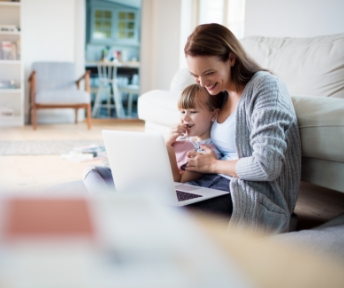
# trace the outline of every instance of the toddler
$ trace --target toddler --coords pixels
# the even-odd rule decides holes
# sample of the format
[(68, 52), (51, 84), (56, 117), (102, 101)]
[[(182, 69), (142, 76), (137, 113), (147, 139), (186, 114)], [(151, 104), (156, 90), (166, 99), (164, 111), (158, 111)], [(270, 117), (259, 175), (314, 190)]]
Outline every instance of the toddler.
[(187, 152), (192, 150), (193, 151), (202, 152), (200, 145), (205, 145), (211, 148), (219, 159), (222, 155), (212, 142), (210, 138), (210, 131), (212, 124), (216, 119), (221, 107), (223, 100), (223, 93), (214, 96), (209, 94), (205, 88), (197, 84), (193, 84), (185, 88), (180, 97), (178, 103), (178, 108), (180, 112), (180, 123), (172, 126), (169, 134), (166, 138), (166, 144), (170, 160), (173, 176), (175, 182), (187, 182), (199, 179), (203, 174), (198, 172), (188, 171), (184, 171), (187, 164)]

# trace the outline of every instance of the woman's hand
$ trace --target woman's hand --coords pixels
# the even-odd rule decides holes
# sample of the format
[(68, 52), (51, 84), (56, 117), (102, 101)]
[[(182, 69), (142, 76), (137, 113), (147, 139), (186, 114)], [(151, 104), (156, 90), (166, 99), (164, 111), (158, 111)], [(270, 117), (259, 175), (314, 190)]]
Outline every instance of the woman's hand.
[(218, 160), (218, 159), (214, 151), (208, 147), (201, 144), (201, 148), (205, 151), (204, 152), (200, 152), (190, 151), (187, 153), (188, 160), (188, 164), (186, 168), (187, 171), (195, 171), (205, 173), (217, 173), (215, 170), (216, 164)]
[(179, 136), (181, 136), (185, 135), (186, 132), (187, 134), (187, 129), (183, 124), (179, 123), (174, 125), (173, 125), (170, 130), (169, 135), (165, 138), (166, 145), (172, 145), (176, 140)]
[(239, 160), (219, 160), (216, 155), (214, 151), (207, 146), (201, 145), (201, 147), (205, 152), (199, 152), (189, 151), (187, 155), (188, 157), (188, 164), (185, 170), (191, 171), (195, 171), (205, 173), (218, 174), (222, 174), (227, 175), (238, 178), (236, 171), (236, 165)]

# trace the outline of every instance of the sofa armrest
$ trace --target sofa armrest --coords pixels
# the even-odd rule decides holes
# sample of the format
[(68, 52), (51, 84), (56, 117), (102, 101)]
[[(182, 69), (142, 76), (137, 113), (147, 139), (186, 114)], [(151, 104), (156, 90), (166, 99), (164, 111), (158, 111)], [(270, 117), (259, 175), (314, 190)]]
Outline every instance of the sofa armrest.
[(179, 92), (170, 91), (164, 90), (152, 90), (141, 95), (138, 100), (138, 118), (147, 122), (153, 122), (157, 124), (165, 126), (170, 127), (179, 121), (179, 112), (177, 107), (177, 103), (179, 95)]
[(343, 146), (344, 140), (344, 99), (338, 98), (319, 97), (307, 96), (293, 96), (292, 99), (296, 113), (301, 136), (302, 148), (302, 156), (333, 161), (344, 162), (344, 150)]

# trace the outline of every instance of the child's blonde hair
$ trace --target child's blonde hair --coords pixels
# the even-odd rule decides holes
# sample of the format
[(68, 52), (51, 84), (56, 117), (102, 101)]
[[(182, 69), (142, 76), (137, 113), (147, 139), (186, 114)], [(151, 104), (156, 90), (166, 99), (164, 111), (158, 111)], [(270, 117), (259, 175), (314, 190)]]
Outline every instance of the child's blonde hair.
[(199, 101), (197, 102), (201, 104), (202, 104), (201, 99), (201, 93), (206, 93), (204, 94), (208, 97), (207, 98), (205, 102), (206, 106), (209, 110), (210, 111), (214, 111), (217, 109), (221, 109), (223, 103), (224, 93), (222, 92), (217, 95), (210, 95), (206, 89), (198, 84), (194, 84), (187, 86), (183, 91), (178, 101), (178, 108), (181, 109), (194, 109), (195, 107), (195, 100)]

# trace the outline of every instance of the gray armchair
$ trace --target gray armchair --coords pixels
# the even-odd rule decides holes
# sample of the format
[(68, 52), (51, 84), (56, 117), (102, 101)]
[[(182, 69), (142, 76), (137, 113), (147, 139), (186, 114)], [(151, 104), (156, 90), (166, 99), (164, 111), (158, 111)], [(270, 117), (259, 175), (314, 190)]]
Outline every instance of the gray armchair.
[[(30, 89), (30, 101), (29, 122), (31, 125), (31, 116), (34, 131), (37, 127), (37, 109), (66, 108), (70, 108), (75, 109), (75, 124), (77, 121), (78, 109), (82, 108), (86, 109), (88, 129), (91, 129), (91, 115), (90, 92), (90, 71), (86, 71), (84, 75), (77, 80), (75, 76), (75, 64), (68, 62), (35, 62), (32, 67), (33, 71), (29, 77)], [(82, 79), (85, 79), (85, 91), (80, 90), (80, 83)]]

